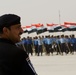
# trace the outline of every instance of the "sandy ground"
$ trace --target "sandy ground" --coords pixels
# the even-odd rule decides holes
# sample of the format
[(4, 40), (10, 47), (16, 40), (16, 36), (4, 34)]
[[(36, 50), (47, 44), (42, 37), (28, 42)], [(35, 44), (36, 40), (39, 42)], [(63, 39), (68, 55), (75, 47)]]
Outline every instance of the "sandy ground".
[(55, 55), (55, 53), (52, 57), (52, 55), (48, 56), (45, 55), (41, 56), (37, 56), (33, 55), (35, 56), (30, 56), (31, 61), (33, 65), (34, 66), (36, 71), (38, 74), (39, 75), (76, 75), (76, 53), (74, 53), (74, 55), (69, 54), (67, 55), (64, 54), (63, 56), (59, 55)]

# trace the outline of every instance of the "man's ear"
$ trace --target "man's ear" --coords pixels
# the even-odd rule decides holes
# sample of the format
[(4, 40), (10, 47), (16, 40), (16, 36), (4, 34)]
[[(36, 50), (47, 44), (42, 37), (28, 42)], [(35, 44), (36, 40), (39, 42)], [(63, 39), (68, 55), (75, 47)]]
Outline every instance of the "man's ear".
[(3, 28), (3, 33), (6, 34), (8, 33), (9, 29), (6, 27)]

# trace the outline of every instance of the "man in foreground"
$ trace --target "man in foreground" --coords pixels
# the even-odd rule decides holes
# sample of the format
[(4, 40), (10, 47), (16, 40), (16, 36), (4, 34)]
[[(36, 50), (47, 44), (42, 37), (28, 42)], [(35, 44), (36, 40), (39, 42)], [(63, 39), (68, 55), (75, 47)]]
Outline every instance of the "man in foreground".
[(32, 64), (31, 63), (29, 58), (26, 52), (22, 49), (17, 47), (15, 44), (16, 43), (20, 41), (20, 36), (23, 32), (22, 27), (21, 29), (20, 17), (14, 14), (6, 14), (1, 16), (0, 17), (0, 75), (37, 75), (35, 69), (34, 69)]

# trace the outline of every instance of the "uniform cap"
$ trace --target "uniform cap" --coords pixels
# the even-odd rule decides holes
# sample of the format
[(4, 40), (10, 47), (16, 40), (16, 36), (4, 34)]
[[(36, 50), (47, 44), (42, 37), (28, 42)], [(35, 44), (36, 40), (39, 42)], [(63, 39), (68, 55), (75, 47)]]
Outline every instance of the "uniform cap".
[(5, 14), (1, 16), (0, 17), (0, 32), (3, 28), (4, 27), (9, 27), (13, 25), (20, 24), (20, 17), (18, 15), (12, 14)]

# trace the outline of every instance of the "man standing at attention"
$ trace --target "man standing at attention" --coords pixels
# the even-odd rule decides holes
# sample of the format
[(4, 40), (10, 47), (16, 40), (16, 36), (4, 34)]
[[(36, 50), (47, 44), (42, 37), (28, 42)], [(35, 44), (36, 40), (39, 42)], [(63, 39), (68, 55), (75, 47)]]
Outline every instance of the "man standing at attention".
[(28, 56), (26, 52), (22, 49), (17, 47), (15, 44), (16, 43), (20, 41), (20, 36), (23, 32), (22, 28), (21, 27), (20, 19), (21, 19), (18, 15), (12, 14), (5, 14), (1, 16), (0, 17), (0, 75), (37, 75), (37, 74)]

